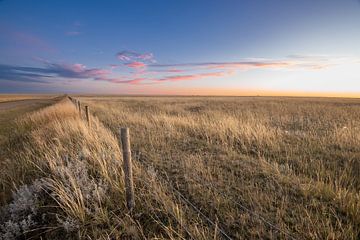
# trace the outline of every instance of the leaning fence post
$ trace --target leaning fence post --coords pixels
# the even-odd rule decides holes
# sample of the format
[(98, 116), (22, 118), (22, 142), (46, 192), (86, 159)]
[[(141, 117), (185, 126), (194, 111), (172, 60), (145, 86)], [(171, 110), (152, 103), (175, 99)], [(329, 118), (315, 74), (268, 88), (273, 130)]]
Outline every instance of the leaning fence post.
[(132, 169), (132, 165), (131, 156), (130, 143), (129, 128), (121, 128), (120, 132), (120, 136), (122, 148), (123, 156), (123, 163), (125, 179), (125, 185), (126, 201), (127, 207), (131, 212), (135, 205), (134, 198), (133, 178)]
[(78, 108), (80, 116), (81, 118), (81, 104), (79, 100), (78, 102)]
[(85, 106), (86, 119), (89, 127), (90, 127), (90, 119), (89, 106)]

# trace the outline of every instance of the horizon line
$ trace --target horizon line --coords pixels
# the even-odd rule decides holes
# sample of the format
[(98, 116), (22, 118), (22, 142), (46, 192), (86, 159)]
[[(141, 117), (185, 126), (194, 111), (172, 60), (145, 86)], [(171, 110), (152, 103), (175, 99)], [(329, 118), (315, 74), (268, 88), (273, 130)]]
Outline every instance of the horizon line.
[(126, 96), (139, 97), (279, 97), (302, 98), (335, 98), (360, 99), (360, 94), (346, 94), (334, 93), (312, 94), (299, 94), (301, 93), (295, 94), (176, 94), (166, 93), (152, 94), (130, 93), (98, 93), (86, 92), (88, 93), (80, 92), (75, 92), (71, 93), (67, 92), (35, 92), (31, 93), (27, 92), (0, 92), (0, 96), (3, 95), (60, 95), (91, 96), (117, 96), (122, 97), (120, 96), (128, 97)]

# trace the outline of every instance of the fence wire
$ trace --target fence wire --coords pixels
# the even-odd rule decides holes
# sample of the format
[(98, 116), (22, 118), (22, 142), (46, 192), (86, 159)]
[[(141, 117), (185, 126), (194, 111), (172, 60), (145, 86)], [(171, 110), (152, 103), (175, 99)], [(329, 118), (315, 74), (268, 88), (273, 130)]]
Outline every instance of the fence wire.
[[(182, 223), (179, 221), (178, 221), (176, 216), (171, 212), (168, 213), (173, 217), (174, 217), (175, 220), (187, 234), (187, 235), (191, 237), (191, 239), (195, 239), (192, 235), (190, 231), (186, 228), (187, 227), (182, 224), (184, 223)], [(136, 181), (139, 181), (145, 185), (146, 185), (150, 188), (151, 188), (149, 182), (145, 181), (140, 178), (136, 178)], [(157, 220), (160, 221), (160, 219)]]
[(231, 202), (250, 214), (256, 217), (267, 225), (271, 228), (283, 234), (290, 239), (295, 240), (297, 239), (288, 232), (284, 230), (272, 223), (262, 216), (254, 211), (245, 206), (239, 202), (236, 201), (231, 198), (230, 198), (223, 192), (215, 191), (215, 189), (212, 185), (208, 184), (203, 184), (205, 183), (200, 182), (200, 179), (196, 178), (196, 180), (194, 176), (192, 176), (191, 179), (192, 180), (198, 184), (206, 187), (210, 190), (214, 192), (231, 201)]
[[(231, 198), (228, 198), (224, 192), (215, 191), (215, 189), (212, 185), (208, 184), (204, 184), (200, 179), (194, 177), (190, 178), (195, 182), (203, 187), (207, 187), (211, 191), (220, 195), (224, 198), (229, 199), (233, 203), (251, 215), (256, 217), (267, 225), (271, 228), (285, 235), (289, 239), (295, 240), (297, 239), (287, 231), (283, 230), (279, 227), (269, 221), (265, 218), (259, 214), (240, 203), (236, 201)], [(195, 210), (201, 217), (207, 221), (209, 225), (213, 226), (216, 229), (218, 229), (222, 236), (227, 239), (232, 240), (232, 239), (227, 233), (205, 214), (194, 204), (188, 199), (177, 189), (173, 185), (173, 183), (165, 172), (161, 172), (157, 170), (160, 174), (163, 179), (160, 179), (165, 182), (164, 176), (169, 187), (189, 206)], [(148, 168), (157, 169), (153, 165), (143, 160), (138, 159), (140, 163), (144, 165)], [(81, 109), (80, 101), (69, 96), (69, 98), (74, 104), (76, 106)], [(178, 222), (180, 225), (186, 232), (190, 237), (194, 239), (189, 231), (182, 223)], [(136, 178), (143, 183), (148, 185), (148, 182), (143, 181), (139, 178)], [(175, 219), (177, 222), (177, 217), (170, 213)]]
[[(220, 195), (224, 198), (230, 200), (234, 204), (239, 207), (244, 211), (257, 218), (265, 224), (277, 232), (281, 233), (289, 239), (298, 240), (287, 231), (285, 231), (256, 212), (250, 209), (239, 202), (234, 200), (235, 199), (230, 198), (223, 192), (216, 191), (214, 187), (209, 184), (205, 184), (198, 179), (191, 175), (191, 180), (202, 186), (207, 188), (211, 191)], [(216, 224), (208, 217), (188, 199), (180, 192), (174, 187), (172, 182), (169, 178), (167, 174), (163, 172), (161, 172), (157, 169), (157, 172), (161, 175), (165, 177), (171, 189), (185, 202), (190, 206), (204, 218), (209, 224), (216, 228), (217, 227), (224, 238), (228, 239), (232, 239), (227, 233)], [(148, 168), (156, 169), (153, 165), (144, 161), (145, 160), (139, 161)]]
[[(203, 218), (210, 226), (214, 227), (214, 229), (218, 229), (224, 239), (233, 240), (227, 233), (205, 214), (194, 204), (182, 194), (179, 190), (174, 187), (172, 181), (168, 178), (167, 174), (163, 172), (157, 171), (160, 175), (161, 179), (159, 179), (164, 181), (162, 182), (167, 182), (172, 191), (176, 193), (179, 197), (184, 202), (189, 206)], [(140, 163), (144, 165), (148, 168), (156, 169), (153, 165), (144, 161), (139, 161)]]

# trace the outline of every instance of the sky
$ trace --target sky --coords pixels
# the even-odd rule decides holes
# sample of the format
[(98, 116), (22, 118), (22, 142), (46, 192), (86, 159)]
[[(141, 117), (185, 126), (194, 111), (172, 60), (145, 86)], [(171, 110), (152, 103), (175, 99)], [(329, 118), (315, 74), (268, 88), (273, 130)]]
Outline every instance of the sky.
[(360, 0), (247, 0), (180, 0), (176, 1), (162, 0), (82, 1), (0, 0), (0, 93), (62, 93), (172, 95), (275, 95), (360, 97)]

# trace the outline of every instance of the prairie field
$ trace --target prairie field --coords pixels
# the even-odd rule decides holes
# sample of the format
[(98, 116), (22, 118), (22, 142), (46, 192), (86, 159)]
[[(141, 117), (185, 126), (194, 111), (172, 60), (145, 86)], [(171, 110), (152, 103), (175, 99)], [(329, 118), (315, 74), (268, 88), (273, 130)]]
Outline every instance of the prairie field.
[(46, 99), (52, 97), (56, 97), (56, 95), (48, 94), (39, 94), (35, 95), (31, 94), (0, 94), (0, 102), (16, 101), (20, 100), (35, 99)]
[[(6, 140), (0, 142), (0, 200), (2, 207), (0, 217), (1, 239), (70, 239), (360, 239), (360, 99), (268, 97), (142, 97), (120, 96), (71, 96), (81, 101), (82, 106), (89, 106), (91, 115), (90, 126), (86, 122), (84, 112), (80, 115), (74, 104), (66, 97), (60, 98), (50, 105), (17, 116), (6, 135)], [(126, 209), (122, 155), (119, 145), (119, 131), (121, 127), (129, 127), (132, 154), (135, 195), (135, 207), (131, 213)]]

